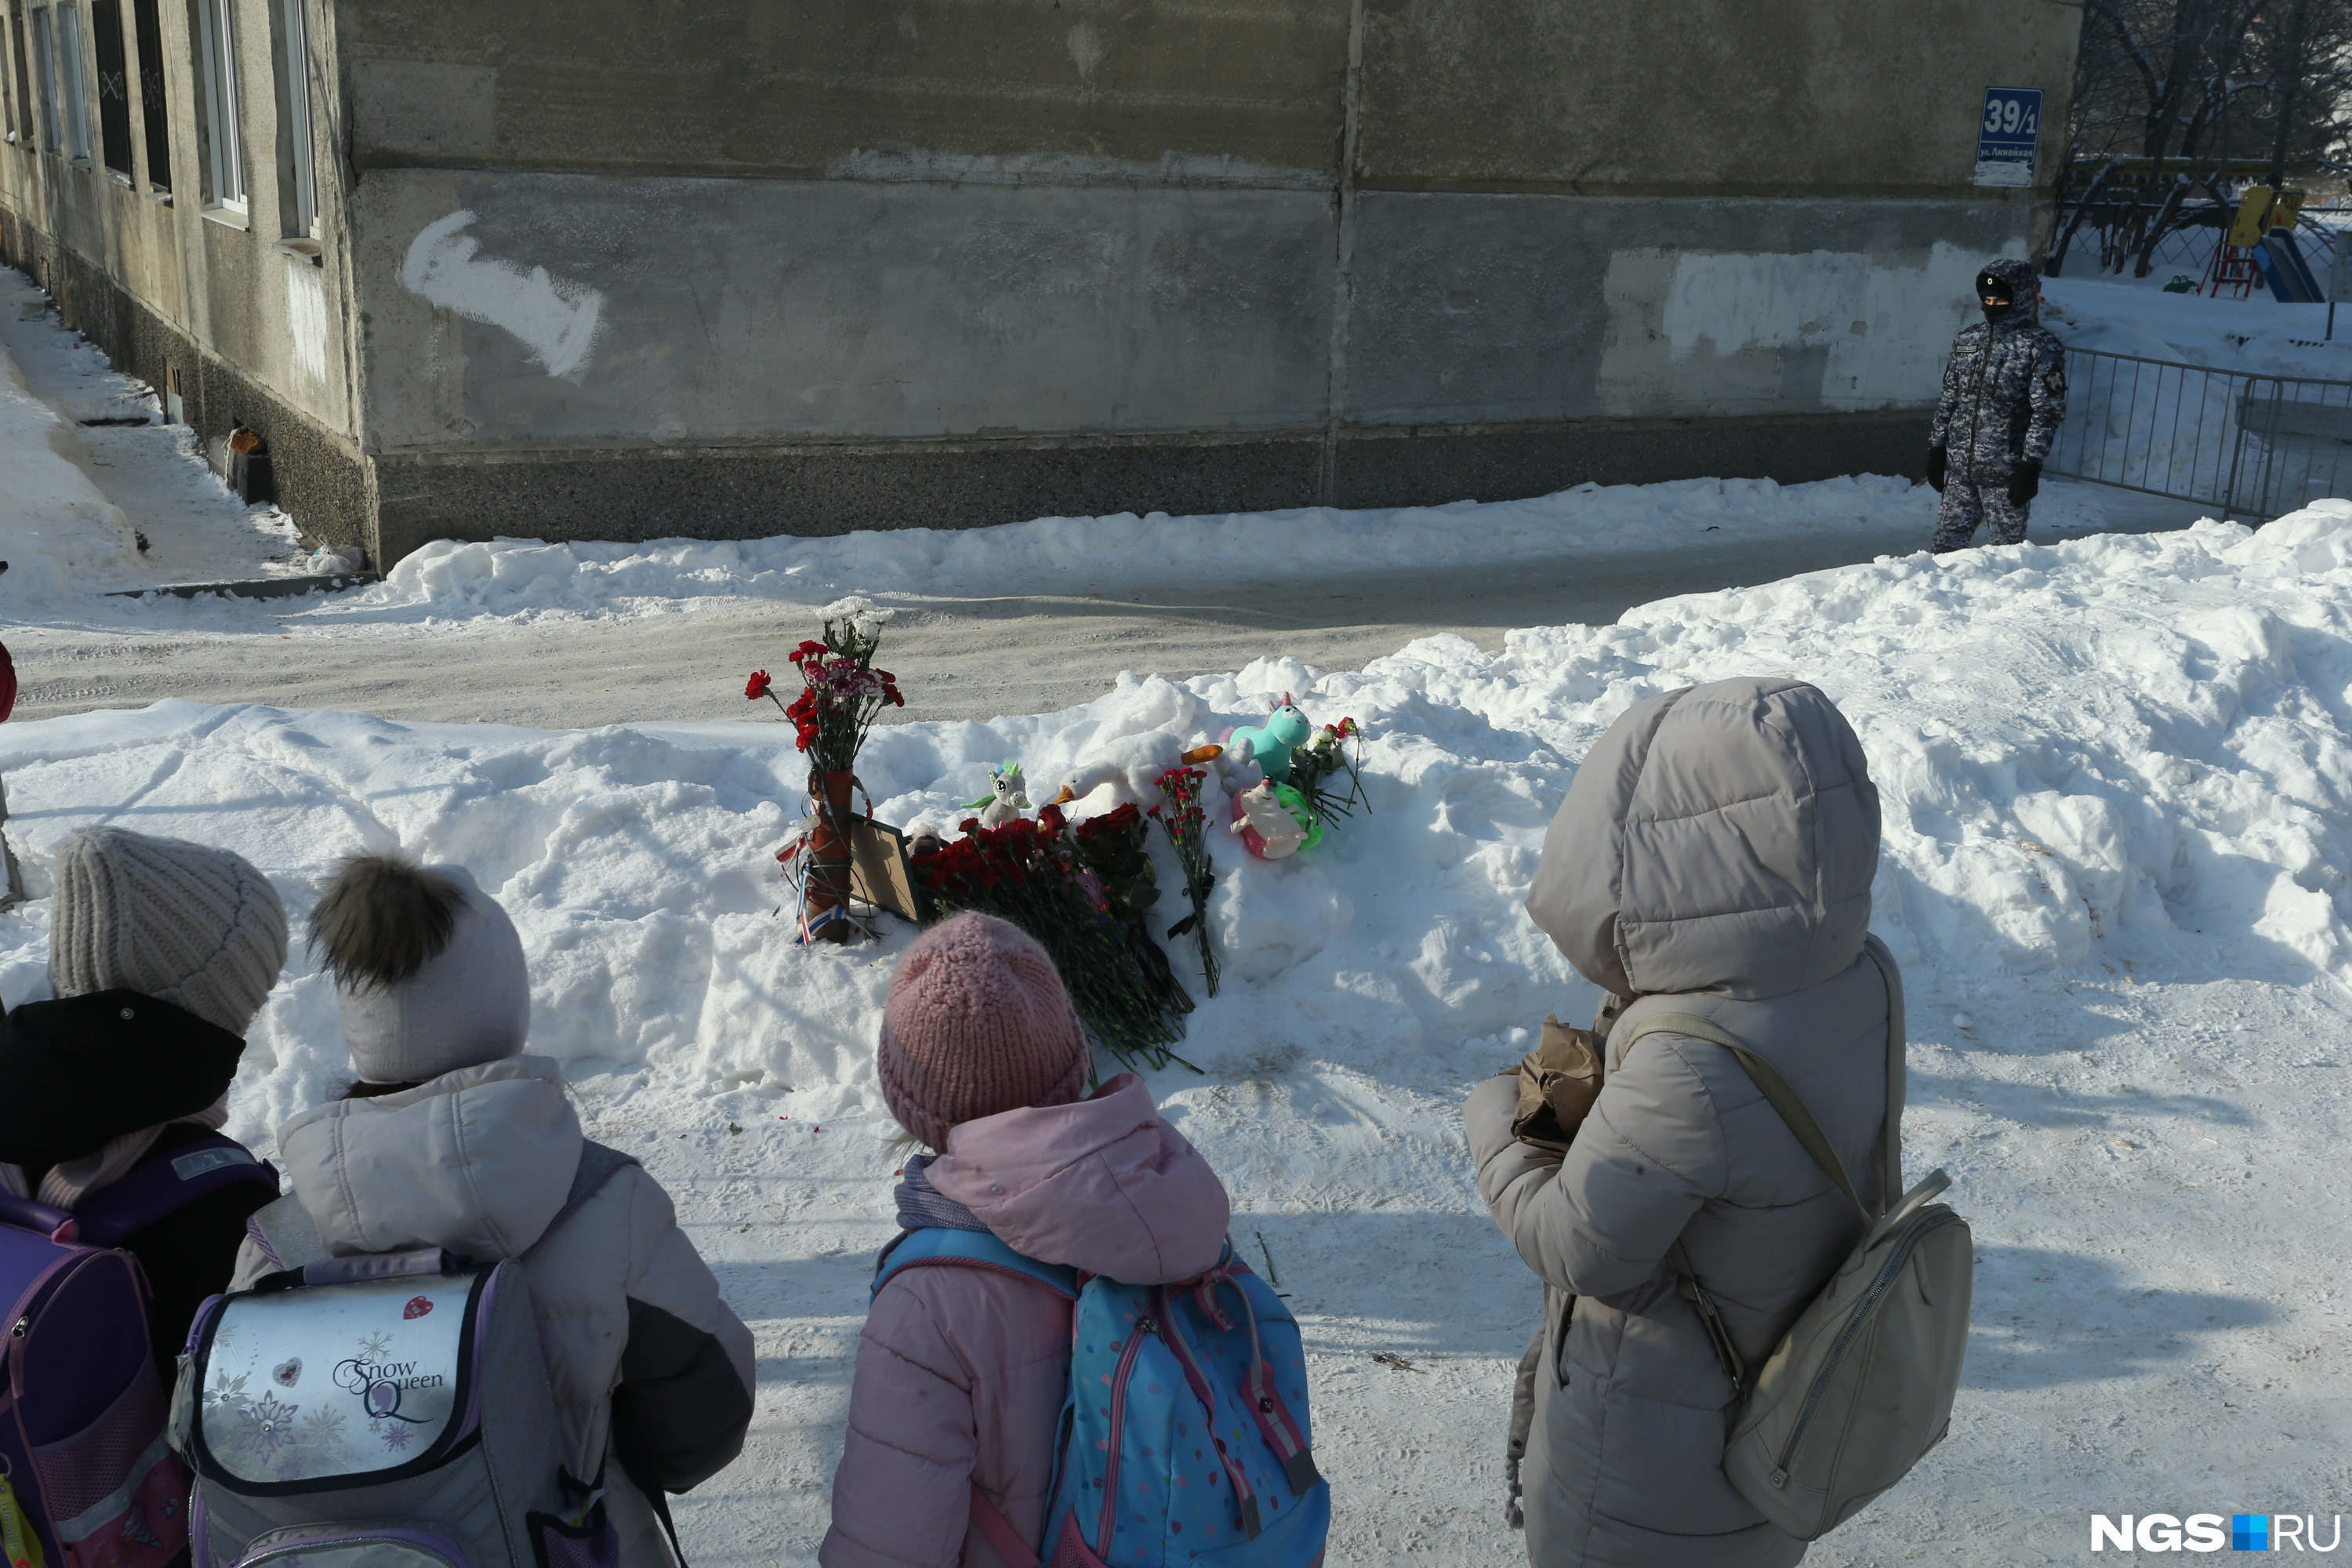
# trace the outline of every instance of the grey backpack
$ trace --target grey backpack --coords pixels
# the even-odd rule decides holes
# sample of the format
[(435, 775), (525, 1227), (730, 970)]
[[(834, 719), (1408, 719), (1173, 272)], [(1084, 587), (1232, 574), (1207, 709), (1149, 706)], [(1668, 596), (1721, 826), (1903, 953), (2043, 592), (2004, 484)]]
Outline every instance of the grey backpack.
[[(194, 1568), (610, 1568), (619, 1547), (602, 1504), (601, 1477), (570, 1474), (528, 1279), (515, 1260), (476, 1267), (442, 1250), (330, 1258), (299, 1207), (285, 1198), (256, 1215), (254, 1233), (282, 1268), (248, 1290), (210, 1300), (197, 1314), (181, 1366), (171, 1420), (176, 1447), (197, 1476), (189, 1521)], [(553, 1232), (627, 1158), (591, 1143)]]
[(1930, 1201), (1951, 1184), (1939, 1169), (1906, 1193), (1901, 1191), (1900, 1128), (1906, 1081), (1903, 993), (1892, 957), (1874, 936), (1865, 946), (1885, 980), (1890, 1015), (1881, 1215), (1874, 1215), (1802, 1102), (1772, 1066), (1707, 1019), (1670, 1013), (1643, 1019), (1627, 1043), (1661, 1031), (1705, 1040), (1731, 1051), (1809, 1154), (1860, 1212), (1867, 1228), (1864, 1237), (1759, 1368), (1747, 1365), (1679, 1240), (1667, 1256), (1742, 1401), (1725, 1451), (1724, 1470), (1737, 1490), (1780, 1529), (1802, 1541), (1818, 1539), (1897, 1483), (1947, 1433), (1966, 1348), (1972, 1291), (1972, 1237), (1965, 1221), (1946, 1205)]

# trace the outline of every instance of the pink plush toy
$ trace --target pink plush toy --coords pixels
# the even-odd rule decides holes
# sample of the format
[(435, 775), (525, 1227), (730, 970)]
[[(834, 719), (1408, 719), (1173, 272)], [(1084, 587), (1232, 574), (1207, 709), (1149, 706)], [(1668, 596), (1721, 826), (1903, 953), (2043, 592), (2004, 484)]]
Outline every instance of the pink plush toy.
[(1321, 827), (1303, 796), (1293, 787), (1265, 781), (1234, 795), (1231, 829), (1255, 856), (1270, 860), (1284, 858), (1320, 842)]

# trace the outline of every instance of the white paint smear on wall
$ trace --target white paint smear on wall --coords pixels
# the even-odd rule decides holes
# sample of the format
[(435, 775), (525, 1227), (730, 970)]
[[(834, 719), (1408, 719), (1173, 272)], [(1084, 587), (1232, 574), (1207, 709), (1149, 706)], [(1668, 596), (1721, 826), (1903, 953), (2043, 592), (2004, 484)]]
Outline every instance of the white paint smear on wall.
[(524, 342), (550, 375), (577, 380), (589, 366), (604, 302), (604, 293), (589, 286), (551, 277), (543, 267), (534, 265), (527, 271), (515, 263), (478, 257), (479, 241), (461, 232), (476, 221), (476, 213), (461, 209), (423, 228), (411, 244), (400, 272), (403, 286), (436, 306), (508, 331)]
[[(1891, 265), (1869, 253), (1818, 251), (1801, 254), (1681, 253), (1664, 302), (1662, 325), (1673, 360), (1685, 360), (1705, 346), (1718, 358), (1748, 351), (1828, 348), (1821, 395), (1830, 407), (1876, 407), (1932, 397), (1951, 338), (1971, 314), (1974, 275), (1987, 257), (1938, 241), (1921, 266)], [(2023, 256), (2026, 248), (2022, 237), (2003, 247), (2001, 255)]]
[(328, 365), (328, 319), (322, 283), (318, 269), (305, 262), (289, 262), (286, 268), (286, 311), (294, 367), (298, 374), (323, 391), (331, 386)]

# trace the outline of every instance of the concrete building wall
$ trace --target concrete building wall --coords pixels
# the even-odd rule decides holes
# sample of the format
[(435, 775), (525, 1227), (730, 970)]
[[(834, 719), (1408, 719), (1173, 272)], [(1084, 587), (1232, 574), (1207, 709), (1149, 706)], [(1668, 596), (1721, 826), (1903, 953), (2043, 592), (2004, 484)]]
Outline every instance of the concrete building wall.
[(566, 530), (604, 533), (824, 531), (900, 521), (974, 524), (1049, 511), (1432, 500), (1691, 472), (1769, 472), (1785, 479), (1916, 465), (1937, 367), (1982, 258), (2039, 244), (2050, 193), (1970, 187), (1978, 99), (1988, 84), (2065, 88), (2078, 17), (2034, 0), (1886, 6), (1873, 0), (1693, 0), (1644, 9), (1549, 0), (1269, 0), (716, 4), (573, 9), (559, 34), (454, 3), (345, 4), (371, 443), (383, 467), (386, 551), (436, 534), (515, 531), (551, 487), (565, 495)]
[[(72, 158), (70, 139), (47, 146), (34, 60), (24, 75), (34, 89), (33, 132), (0, 146), (0, 258), (31, 273), (59, 300), (68, 321), (96, 341), (121, 368), (164, 390), (176, 374), (189, 421), (215, 449), (240, 421), (269, 441), (282, 500), (316, 537), (359, 543), (372, 537), (373, 510), (359, 444), (356, 346), (349, 329), (351, 289), (342, 184), (330, 158), (318, 159), (319, 242), (290, 233), (292, 140), (279, 114), (287, 30), (281, 0), (232, 0), (246, 203), (243, 212), (216, 199), (206, 168), (207, 106), (199, 88), (194, 7), (184, 0), (158, 5), (169, 166), (152, 167), (146, 95), (135, 89), (141, 53), (137, 14), (129, 0), (75, 0), (84, 45), (79, 58), (91, 156)], [(127, 177), (105, 167), (100, 123), (100, 73), (90, 23), (95, 7), (120, 5), (125, 47), (132, 165)], [(313, 144), (332, 148), (336, 105), (331, 13), (315, 3), (307, 5)], [(0, 48), (33, 36), (30, 13), (58, 1), (0, 0)], [(13, 57), (0, 69), (13, 100), (18, 80)]]
[(2051, 180), (2081, 20), (2042, 0), (1662, 0), (1651, 5), (1604, 5), (1584, 0), (1363, 0), (1362, 128), (1356, 175), (1360, 185), (1687, 196), (1942, 196), (1965, 194), (1985, 86), (2040, 86), (2053, 96), (2043, 123), (2041, 174)]

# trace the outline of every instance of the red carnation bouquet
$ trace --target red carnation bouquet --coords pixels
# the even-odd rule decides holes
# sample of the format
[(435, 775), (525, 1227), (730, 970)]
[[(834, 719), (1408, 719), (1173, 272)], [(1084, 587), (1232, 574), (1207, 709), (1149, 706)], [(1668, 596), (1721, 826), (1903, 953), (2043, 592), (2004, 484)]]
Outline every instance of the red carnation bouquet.
[(886, 707), (905, 705), (893, 673), (871, 667), (882, 628), (892, 614), (861, 598), (848, 598), (823, 610), (823, 638), (803, 640), (788, 657), (804, 682), (802, 690), (789, 706), (776, 694), (766, 670), (754, 671), (746, 684), (746, 699), (769, 698), (796, 727), (796, 748), (810, 754), (813, 766), (823, 773), (852, 771), (871, 725)]
[(1213, 996), (1218, 989), (1219, 969), (1206, 917), (1207, 900), (1214, 883), (1207, 846), (1207, 823), (1201, 792), (1207, 774), (1200, 768), (1187, 766), (1167, 770), (1157, 782), (1164, 802), (1149, 812), (1165, 832), (1183, 869), (1192, 913), (1168, 928), (1171, 939), (1191, 932), (1196, 937), (1208, 994)]
[(1057, 806), (1047, 805), (1035, 822), (1016, 817), (992, 829), (967, 818), (960, 838), (911, 862), (934, 919), (969, 910), (1001, 917), (1024, 931), (1046, 948), (1090, 1037), (1123, 1065), (1132, 1067), (1193, 1066), (1170, 1048), (1184, 1036), (1184, 1017), (1194, 1006), (1150, 936), (1142, 912), (1159, 895), (1145, 845), (1149, 826), (1132, 805), (1070, 826)]
[(805, 841), (788, 847), (782, 859), (804, 847), (807, 860), (803, 895), (804, 935), (845, 942), (855, 926), (845, 911), (850, 890), (851, 802), (856, 759), (873, 724), (886, 708), (905, 705), (893, 674), (872, 668), (882, 629), (893, 614), (863, 598), (851, 596), (821, 610), (822, 638), (804, 640), (787, 657), (803, 681), (802, 689), (788, 706), (775, 691), (766, 670), (754, 671), (744, 687), (747, 700), (769, 699), (796, 728), (796, 749), (810, 755), (813, 827)]

